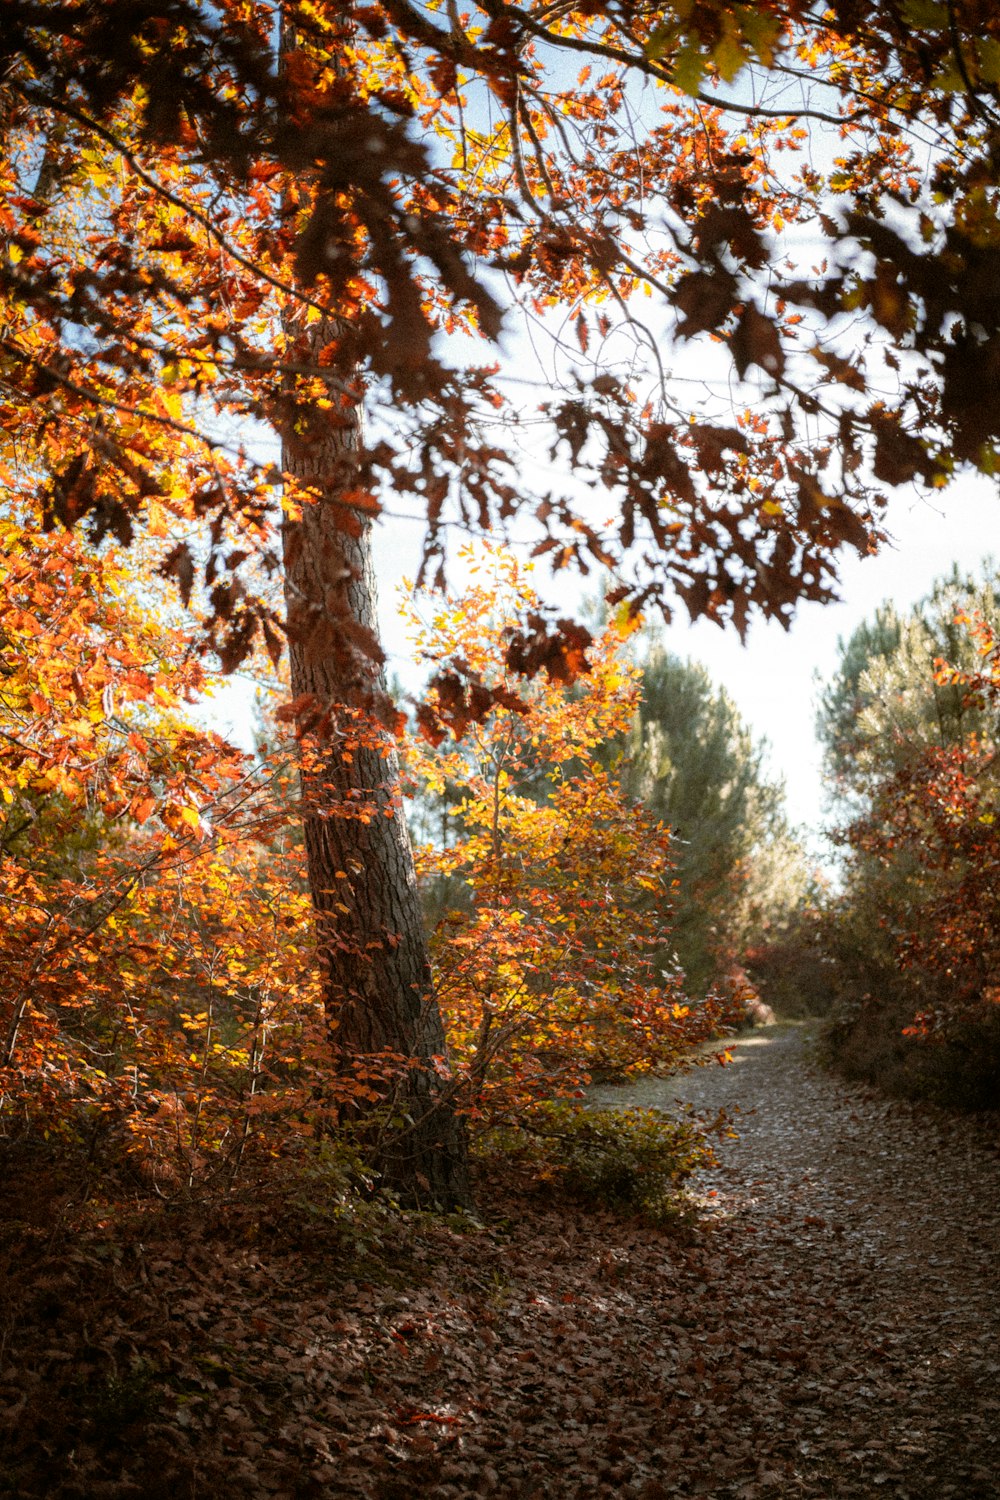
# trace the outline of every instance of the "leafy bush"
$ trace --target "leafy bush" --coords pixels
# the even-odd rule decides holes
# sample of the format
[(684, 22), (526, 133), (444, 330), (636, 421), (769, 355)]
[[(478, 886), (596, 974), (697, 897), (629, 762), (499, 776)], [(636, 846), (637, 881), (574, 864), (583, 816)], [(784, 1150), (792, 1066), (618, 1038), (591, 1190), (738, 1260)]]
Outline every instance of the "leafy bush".
[(694, 1172), (715, 1162), (714, 1153), (706, 1132), (694, 1119), (673, 1119), (654, 1109), (634, 1107), (623, 1111), (594, 1110), (562, 1101), (537, 1105), (515, 1126), (497, 1128), (483, 1134), (476, 1143), (480, 1154), (520, 1158), (541, 1179), (562, 1189), (576, 1202), (636, 1214), (649, 1223), (661, 1225), (675, 1221), (684, 1208), (679, 1189)]
[(824, 946), (825, 938), (821, 915), (811, 903), (794, 914), (775, 935), (755, 944), (743, 954), (747, 975), (765, 1003), (786, 1019), (800, 1019), (806, 1016), (823, 1016), (829, 1012), (833, 1001), (833, 959)]
[(820, 727), (841, 805), (851, 820), (833, 836), (844, 850), (843, 891), (825, 910), (820, 924), (834, 1002), (824, 1042), (829, 1056), (844, 1071), (899, 1093), (964, 1107), (988, 1107), (1000, 1100), (1000, 912), (995, 875), (1000, 849), (996, 768), (1000, 731), (1000, 607), (993, 573), (978, 582), (955, 572), (903, 619), (886, 608), (843, 647), (841, 671), (825, 695)]
[(887, 1092), (910, 1099), (926, 1099), (946, 1107), (971, 1110), (1000, 1108), (1000, 1008), (983, 1005), (977, 1015), (968, 1015), (950, 1028), (947, 1036), (927, 1037), (908, 1034), (907, 1022), (912, 1016), (912, 997), (890, 1001), (883, 996), (877, 1001), (839, 1001), (823, 1026), (820, 1040), (821, 1056), (848, 1077), (873, 1083)]

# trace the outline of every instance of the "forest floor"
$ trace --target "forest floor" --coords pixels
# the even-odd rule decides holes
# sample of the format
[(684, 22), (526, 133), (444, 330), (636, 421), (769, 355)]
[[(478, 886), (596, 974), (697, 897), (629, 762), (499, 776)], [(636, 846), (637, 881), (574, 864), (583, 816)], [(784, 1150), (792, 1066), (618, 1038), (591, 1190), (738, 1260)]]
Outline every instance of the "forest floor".
[(512, 1180), (483, 1184), (481, 1226), (420, 1216), (379, 1218), (349, 1235), (305, 1202), (282, 1222), (264, 1205), (233, 1203), (223, 1215), (194, 1207), (88, 1220), (66, 1200), (42, 1209), (45, 1183), (35, 1182), (30, 1213), (5, 1202), (0, 1232), (0, 1495), (25, 1500), (222, 1500), (270, 1497), (520, 1497), (899, 1497), (903, 1500), (995, 1500), (1000, 1493), (1000, 1167), (996, 1118), (958, 1118), (885, 1100), (815, 1069), (804, 1029), (776, 1026), (737, 1041), (732, 1066), (700, 1068), (679, 1081), (602, 1091), (602, 1101), (662, 1103), (675, 1091), (702, 1108), (736, 1110), (740, 1139), (722, 1143), (719, 1166), (698, 1181), (701, 1220), (690, 1232), (660, 1231), (556, 1202)]

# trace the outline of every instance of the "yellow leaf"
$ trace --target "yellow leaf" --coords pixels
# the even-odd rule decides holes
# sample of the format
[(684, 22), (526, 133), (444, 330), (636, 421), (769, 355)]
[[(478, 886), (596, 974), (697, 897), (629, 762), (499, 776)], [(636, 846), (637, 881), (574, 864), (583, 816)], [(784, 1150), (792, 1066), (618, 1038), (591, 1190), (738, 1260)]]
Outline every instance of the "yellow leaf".
[(166, 513), (162, 505), (151, 498), (147, 503), (147, 527), (149, 535), (153, 537), (162, 537), (167, 534)]
[(181, 421), (183, 417), (183, 404), (179, 394), (161, 389), (158, 393), (159, 403), (169, 417), (174, 421)]

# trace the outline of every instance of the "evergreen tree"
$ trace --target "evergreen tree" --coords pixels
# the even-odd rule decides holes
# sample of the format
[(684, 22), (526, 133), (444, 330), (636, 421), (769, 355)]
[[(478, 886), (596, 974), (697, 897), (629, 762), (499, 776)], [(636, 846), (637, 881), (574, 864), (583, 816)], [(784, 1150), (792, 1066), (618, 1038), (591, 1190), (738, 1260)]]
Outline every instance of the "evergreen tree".
[(974, 670), (978, 661), (975, 643), (961, 620), (965, 617), (995, 620), (1000, 611), (995, 574), (988, 563), (980, 580), (953, 567), (950, 574), (936, 581), (929, 593), (904, 616), (887, 600), (840, 645), (841, 661), (837, 672), (822, 694), (816, 723), (835, 804), (853, 818), (868, 806), (878, 783), (926, 747), (948, 748), (975, 730), (990, 730), (985, 713), (958, 684), (938, 679), (937, 665), (944, 662), (960, 670)]
[(768, 920), (768, 907), (789, 898), (805, 881), (804, 860), (783, 816), (783, 787), (766, 775), (764, 746), (756, 742), (728, 694), (713, 683), (704, 666), (672, 655), (656, 641), (642, 666), (642, 700), (628, 737), (618, 746), (620, 775), (625, 790), (673, 829), (678, 860), (675, 914), (676, 951), (693, 991), (705, 987), (742, 947), (754, 928)]

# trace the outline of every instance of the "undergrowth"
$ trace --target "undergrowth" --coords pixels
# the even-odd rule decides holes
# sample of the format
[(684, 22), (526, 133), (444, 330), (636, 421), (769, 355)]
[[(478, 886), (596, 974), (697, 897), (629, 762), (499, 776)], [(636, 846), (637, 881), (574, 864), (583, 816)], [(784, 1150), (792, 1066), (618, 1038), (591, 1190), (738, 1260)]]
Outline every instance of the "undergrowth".
[(500, 1157), (525, 1164), (536, 1178), (558, 1188), (577, 1203), (636, 1215), (661, 1228), (687, 1216), (691, 1210), (680, 1189), (694, 1172), (715, 1162), (712, 1147), (704, 1128), (692, 1119), (676, 1120), (653, 1109), (635, 1107), (624, 1110), (591, 1109), (565, 1102), (539, 1104), (515, 1124), (495, 1127), (483, 1133), (474, 1143), (475, 1154), (486, 1161)]

